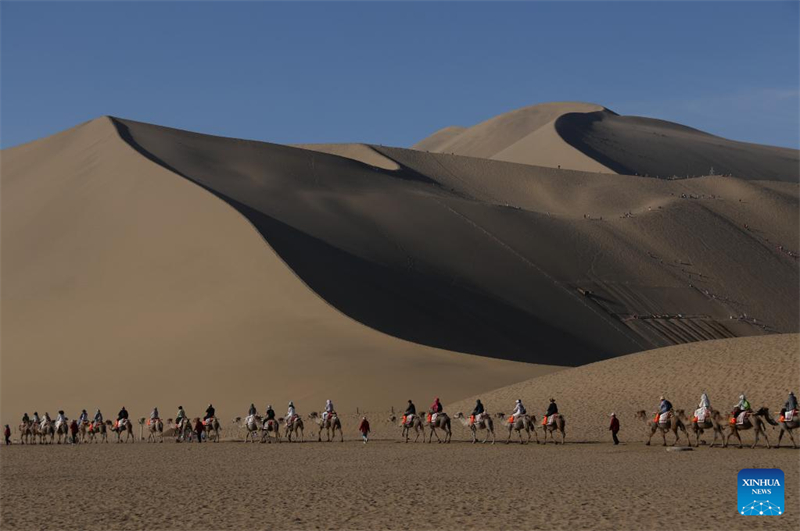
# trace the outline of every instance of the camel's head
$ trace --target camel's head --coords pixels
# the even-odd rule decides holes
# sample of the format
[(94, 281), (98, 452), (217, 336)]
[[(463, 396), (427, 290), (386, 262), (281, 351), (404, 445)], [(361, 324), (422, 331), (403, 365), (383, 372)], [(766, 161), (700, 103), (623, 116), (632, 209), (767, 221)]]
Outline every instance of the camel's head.
[(684, 409), (675, 409), (674, 412), (677, 417), (682, 418), (686, 416), (685, 411)]
[(308, 419), (315, 419), (319, 417), (319, 415), (316, 411), (312, 411), (308, 416)]
[(503, 418), (504, 420), (506, 416), (503, 412), (499, 412), (495, 414), (495, 417), (502, 420)]
[(396, 422), (397, 418), (396, 415), (392, 414), (388, 419), (388, 422), (392, 423)]
[(454, 418), (459, 419), (465, 418), (464, 417), (463, 413), (459, 411), (455, 414)]
[(637, 419), (645, 419), (647, 418), (647, 414), (645, 410), (638, 410), (637, 412), (636, 410), (635, 417)]
[(138, 423), (141, 425), (144, 425), (146, 420), (144, 417), (138, 419)]
[(241, 422), (242, 420), (242, 419), (239, 415), (232, 420), (232, 423), (237, 424)]

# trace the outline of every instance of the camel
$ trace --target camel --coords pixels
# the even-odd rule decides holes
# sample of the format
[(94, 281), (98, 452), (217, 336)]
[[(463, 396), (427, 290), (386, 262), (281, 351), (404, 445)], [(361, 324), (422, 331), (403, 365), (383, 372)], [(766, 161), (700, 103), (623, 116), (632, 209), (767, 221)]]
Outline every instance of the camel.
[(416, 435), (414, 443), (417, 442), (421, 433), (423, 437), (423, 443), (425, 439), (425, 430), (422, 418), (418, 415), (414, 414), (411, 418), (403, 417), (406, 419), (399, 424), (402, 428), (401, 437), (404, 437), (406, 444), (409, 440), (409, 434), (412, 428), (414, 429)]
[(288, 422), (283, 419), (280, 420), (286, 423), (286, 436), (288, 441), (292, 443), (292, 434), (298, 432), (300, 433), (300, 442), (303, 442), (304, 438), (304, 424), (302, 418), (298, 415), (296, 415)]
[(62, 444), (62, 439), (65, 444), (69, 441), (69, 425), (66, 421), (62, 421), (55, 424), (55, 430), (56, 440), (57, 444)]
[(548, 433), (554, 444), (557, 444), (554, 437), (554, 433), (557, 429), (560, 432), (562, 441), (561, 444), (565, 444), (565, 420), (562, 414), (556, 413), (552, 415), (553, 419), (551, 424), (548, 419), (547, 423), (543, 423), (542, 427), (544, 434), (544, 444), (547, 444)]
[(675, 446), (679, 439), (679, 435), (678, 430), (682, 430), (690, 443), (688, 434), (684, 425), (679, 416), (684, 415), (684, 410), (679, 410), (673, 413), (665, 423), (658, 423), (654, 421), (655, 413), (651, 416), (647, 414), (645, 410), (640, 410), (635, 413), (635, 417), (645, 423), (650, 433), (646, 445), (650, 446), (652, 437), (657, 431), (660, 431), (663, 439), (663, 446), (667, 446), (666, 437), (666, 433), (671, 430), (675, 435), (675, 441), (672, 446)]
[(751, 448), (755, 448), (758, 442), (760, 433), (762, 433), (767, 443), (767, 447), (771, 449), (766, 430), (767, 423), (776, 427), (779, 423), (774, 420), (769, 413), (768, 408), (762, 407), (746, 416), (743, 424), (738, 424), (738, 420), (733, 422), (729, 422), (729, 431), (724, 442), (723, 447), (727, 447), (729, 438), (735, 434), (739, 442), (739, 448), (742, 448), (742, 441), (739, 432), (754, 429), (755, 433), (755, 439)]
[[(432, 415), (429, 415), (426, 419), (426, 424), (430, 431), (430, 435), (427, 442), (431, 444), (433, 436), (436, 436), (438, 443), (450, 443), (452, 434), (451, 427), (451, 421), (449, 417), (446, 413), (442, 412), (437, 414), (435, 421), (431, 421)], [(444, 439), (440, 439), (436, 431), (437, 428), (442, 429), (445, 433)]]
[(341, 422), (337, 414), (335, 412), (328, 415), (323, 419), (321, 416), (313, 417), (309, 414), (309, 419), (313, 419), (319, 427), (318, 437), (318, 441), (321, 442), (321, 434), (324, 429), (326, 432), (327, 442), (331, 442), (335, 437), (337, 429), (340, 435), (340, 441), (343, 442), (343, 435)]
[(192, 440), (194, 432), (192, 428), (192, 424), (188, 417), (182, 417), (179, 422), (173, 425), (173, 429), (176, 437), (176, 442), (186, 441), (189, 442)]
[(478, 430), (486, 430), (486, 434), (482, 442), (482, 443), (486, 443), (488, 440), (490, 434), (492, 438), (491, 444), (495, 444), (495, 435), (492, 418), (488, 413), (479, 416), (476, 422), (470, 422), (470, 420), (466, 419), (462, 412), (457, 412), (454, 418), (460, 421), (462, 425), (469, 429), (471, 432), (473, 444), (477, 442), (477, 434)]
[(148, 435), (147, 442), (158, 442), (164, 442), (164, 435), (163, 437), (164, 426), (163, 421), (159, 418), (154, 419), (147, 419)]
[(274, 437), (279, 444), (281, 441), (280, 428), (280, 424), (278, 420), (272, 419), (262, 423), (261, 436), (261, 442), (271, 443), (271, 438), (269, 434), (274, 432)]
[(40, 444), (47, 444), (46, 438), (49, 434), (50, 439), (49, 443), (52, 444), (55, 438), (55, 425), (54, 421), (50, 420), (42, 420), (40, 425), (38, 429), (38, 435), (40, 439)]
[(796, 412), (791, 421), (786, 421), (785, 416), (785, 409), (782, 409), (779, 422), (780, 428), (779, 436), (776, 448), (779, 448), (784, 432), (787, 433), (792, 442), (793, 448), (797, 448), (792, 432), (792, 431), (800, 426), (800, 419)]
[(725, 420), (719, 411), (709, 408), (708, 412), (703, 422), (698, 422), (693, 418), (690, 423), (683, 410), (677, 410), (679, 420), (695, 434), (696, 438), (696, 442), (695, 446), (699, 447), (701, 441), (701, 437), (705, 430), (713, 430), (714, 436), (710, 447), (715, 447), (718, 435), (723, 442), (724, 440), (723, 430), (725, 427)]
[(234, 423), (245, 430), (244, 442), (255, 442), (257, 434), (263, 429), (262, 417), (258, 415), (249, 415), (242, 421), (241, 417), (234, 418)]
[(110, 420), (106, 420), (106, 425), (109, 426), (110, 431), (116, 432), (116, 442), (118, 443), (122, 442), (122, 433), (125, 432), (125, 442), (132, 441), (130, 442), (135, 442), (135, 436), (133, 433), (133, 425), (129, 419), (120, 419), (115, 427)]
[(206, 436), (208, 441), (219, 442), (220, 438), (220, 434), (221, 428), (219, 421), (215, 416), (204, 421), (203, 424), (205, 431), (207, 435)]
[(35, 431), (32, 420), (27, 422), (23, 422), (19, 425), (20, 439), (21, 444), (28, 444), (35, 443)]
[[(91, 442), (103, 442), (108, 443), (108, 428), (106, 423), (100, 422), (92, 422), (88, 427), (87, 431), (89, 440)], [(99, 441), (95, 441), (95, 437), (98, 437)]]
[(518, 417), (511, 423), (511, 419), (514, 417), (509, 417), (509, 421), (502, 420), (504, 421), (508, 428), (508, 436), (506, 444), (509, 444), (512, 435), (512, 431), (516, 431), (519, 436), (520, 443), (525, 444), (522, 435), (523, 429), (527, 434), (529, 444), (531, 440), (531, 431), (536, 439), (536, 443), (539, 444), (538, 434), (535, 429), (535, 423), (536, 421), (535, 416), (526, 414)]

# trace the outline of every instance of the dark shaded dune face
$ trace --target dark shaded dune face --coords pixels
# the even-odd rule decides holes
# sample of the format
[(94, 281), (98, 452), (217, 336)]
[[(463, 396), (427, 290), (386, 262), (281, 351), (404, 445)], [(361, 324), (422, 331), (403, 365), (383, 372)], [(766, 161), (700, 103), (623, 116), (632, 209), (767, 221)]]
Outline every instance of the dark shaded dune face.
[(445, 349), (512, 360), (565, 365), (578, 364), (641, 348), (634, 334), (525, 263), (461, 215), (460, 210), (477, 208), (489, 216), (488, 224), (501, 223), (498, 231), (525, 232), (530, 221), (520, 212), (506, 210), (501, 220), (494, 208), (459, 199), (416, 171), (388, 172), (339, 157), (276, 145), (217, 138), (115, 119), (120, 135), (147, 157), (209, 190), (245, 215), (265, 239), (307, 285), (337, 309), (371, 327), (400, 338)]
[(738, 142), (711, 135), (695, 129), (665, 121), (641, 117), (621, 116), (605, 111), (586, 113), (566, 113), (555, 121), (556, 132), (571, 146), (618, 173), (666, 178), (677, 177), (681, 178), (714, 174), (727, 175), (749, 180), (771, 180), (797, 183), (800, 178), (800, 158), (797, 150)]
[[(284, 146), (214, 137), (115, 119), (120, 136), (144, 156), (213, 193), (245, 216), (300, 279), (333, 307), (371, 328), (415, 343), (494, 358), (571, 366), (661, 346), (709, 339), (797, 330), (798, 301), (793, 291), (798, 281), (797, 250), (797, 185), (775, 182), (768, 185), (722, 177), (672, 181), (574, 171), (393, 148), (371, 148), (400, 169), (378, 168), (350, 158)], [(694, 134), (683, 127), (674, 134)]]

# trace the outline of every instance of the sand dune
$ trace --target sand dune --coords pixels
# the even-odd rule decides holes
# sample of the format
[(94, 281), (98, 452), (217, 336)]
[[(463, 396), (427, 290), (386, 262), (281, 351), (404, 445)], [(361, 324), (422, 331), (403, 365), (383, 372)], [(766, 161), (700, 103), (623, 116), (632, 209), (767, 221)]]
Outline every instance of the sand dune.
[[(611, 438), (607, 429), (611, 412), (616, 413), (621, 423), (621, 439), (630, 442), (646, 441), (646, 430), (643, 424), (633, 419), (635, 411), (643, 409), (649, 413), (655, 413), (661, 395), (667, 396), (675, 408), (685, 409), (689, 415), (696, 409), (702, 391), (708, 393), (712, 406), (724, 412), (730, 412), (741, 393), (745, 393), (754, 408), (766, 406), (776, 415), (791, 391), (797, 392), (800, 387), (800, 337), (796, 333), (754, 338), (738, 338), (703, 342), (663, 348), (586, 365), (512, 385), (480, 396), (491, 412), (511, 412), (516, 399), (522, 399), (529, 412), (541, 420), (551, 397), (556, 398), (559, 410), (567, 420), (567, 437), (573, 441), (607, 441)], [(473, 410), (474, 398), (449, 405), (450, 412)], [(770, 429), (768, 435), (775, 443), (778, 431)], [(749, 431), (742, 439), (753, 443), (753, 434)], [(674, 439), (671, 435), (667, 442), (672, 443)]]
[[(717, 177), (672, 181), (556, 169), (480, 158), (362, 145), (319, 145), (302, 148), (208, 136), (125, 120), (102, 118), (49, 138), (2, 152), (3, 418), (24, 410), (127, 405), (142, 414), (156, 403), (169, 412), (181, 401), (193, 414), (210, 399), (225, 416), (239, 414), (249, 403), (298, 401), (302, 412), (317, 408), (330, 396), (343, 408), (400, 405), (408, 398), (426, 401), (435, 394), (449, 402), (547, 372), (656, 347), (706, 339), (797, 331), (798, 184)], [(545, 127), (564, 111), (557, 106), (547, 112), (521, 113), (520, 120)]]
[(730, 174), (743, 179), (797, 182), (800, 178), (800, 160), (797, 150), (732, 141), (675, 123), (643, 117), (621, 116), (604, 107), (582, 103), (546, 103), (523, 108), (503, 114), (469, 128), (446, 128), (414, 145), (414, 149), (560, 168), (606, 173), (616, 173), (666, 178), (720, 174)]
[(489, 389), (549, 370), (545, 367), (448, 352), (389, 337), (345, 317), (308, 289), (264, 241), (243, 216), (205, 190), (149, 161), (121, 140), (110, 119), (99, 119), (52, 137), (2, 153), (2, 383), (0, 387), (3, 422), (15, 425), (22, 412), (66, 410), (72, 418), (83, 408), (101, 407), (108, 417), (125, 404), (135, 417), (144, 415), (157, 404), (166, 418), (182, 403), (190, 415), (198, 415), (211, 400), (224, 420), (241, 413), (254, 400), (263, 409), (268, 401), (281, 411), (292, 398), (303, 413), (322, 408), (325, 398), (334, 398), (343, 411), (380, 403), (385, 408), (417, 395), (466, 396), (471, 388)]

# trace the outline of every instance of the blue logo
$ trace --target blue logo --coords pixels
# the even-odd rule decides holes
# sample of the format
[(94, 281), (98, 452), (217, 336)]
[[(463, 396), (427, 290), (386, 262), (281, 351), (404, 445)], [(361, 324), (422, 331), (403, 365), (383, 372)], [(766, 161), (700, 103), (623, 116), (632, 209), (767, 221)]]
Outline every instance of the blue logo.
[(785, 509), (784, 502), (784, 472), (779, 469), (743, 469), (738, 474), (738, 512), (742, 515), (754, 515), (758, 516), (775, 515), (782, 515)]

